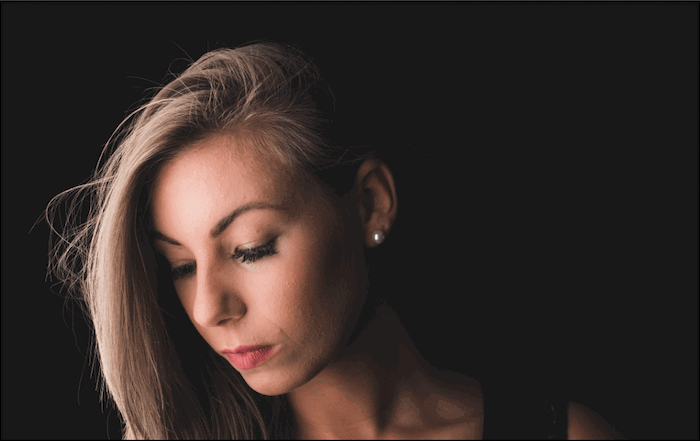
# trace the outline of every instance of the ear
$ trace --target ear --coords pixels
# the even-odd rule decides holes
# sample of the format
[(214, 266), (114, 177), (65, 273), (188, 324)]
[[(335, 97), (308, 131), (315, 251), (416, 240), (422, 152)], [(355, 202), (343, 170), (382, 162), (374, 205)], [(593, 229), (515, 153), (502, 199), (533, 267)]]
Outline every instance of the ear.
[(379, 230), (388, 236), (397, 214), (397, 196), (393, 177), (388, 167), (381, 161), (372, 157), (364, 161), (360, 166), (358, 170), (355, 183), (358, 197), (357, 206), (363, 231), (365, 246), (374, 247), (378, 245), (372, 240), (372, 236), (375, 231)]

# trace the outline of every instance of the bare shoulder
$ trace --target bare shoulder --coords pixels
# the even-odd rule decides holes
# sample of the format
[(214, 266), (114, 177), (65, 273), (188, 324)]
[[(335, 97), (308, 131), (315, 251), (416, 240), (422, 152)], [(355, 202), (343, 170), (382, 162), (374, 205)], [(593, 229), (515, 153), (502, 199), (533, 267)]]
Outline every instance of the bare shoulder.
[(427, 376), (420, 375), (415, 383), (416, 387), (404, 390), (399, 396), (394, 428), (387, 437), (395, 439), (415, 438), (428, 439), (481, 439), (483, 424), (483, 401), (479, 382), (468, 376), (451, 372), (441, 371), (436, 373), (432, 372)]
[(439, 397), (444, 401), (448, 401), (461, 408), (467, 415), (474, 415), (483, 414), (483, 407), (484, 405), (481, 384), (478, 380), (467, 375), (449, 371), (442, 371), (434, 380), (433, 385), (435, 396)]
[(483, 427), (484, 403), (480, 381), (467, 375), (448, 371), (442, 371), (431, 380), (430, 387), (430, 392), (425, 402), (426, 413), (431, 413), (436, 425), (442, 428), (440, 438), (471, 439), (481, 439)]
[(568, 405), (568, 439), (573, 440), (622, 440), (626, 439), (605, 420), (599, 414), (582, 404), (570, 401)]

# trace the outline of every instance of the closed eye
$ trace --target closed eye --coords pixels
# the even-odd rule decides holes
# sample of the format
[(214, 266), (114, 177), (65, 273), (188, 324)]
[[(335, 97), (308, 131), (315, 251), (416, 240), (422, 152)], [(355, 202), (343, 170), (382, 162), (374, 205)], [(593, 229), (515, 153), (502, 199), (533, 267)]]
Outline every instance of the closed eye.
[(182, 278), (188, 277), (194, 274), (196, 267), (196, 263), (188, 263), (171, 269), (172, 279), (175, 280)]
[(276, 246), (276, 237), (266, 243), (258, 247), (250, 249), (245, 249), (241, 250), (237, 249), (231, 257), (235, 259), (240, 259), (241, 263), (250, 262), (254, 262), (265, 257), (273, 255), (277, 253)]
[[(251, 263), (268, 256), (277, 254), (276, 245), (277, 238), (273, 238), (261, 246), (249, 249), (236, 249), (234, 253), (231, 257), (243, 263), (249, 262)], [(171, 269), (172, 279), (175, 280), (192, 276), (195, 272), (196, 268), (196, 263), (192, 262)]]

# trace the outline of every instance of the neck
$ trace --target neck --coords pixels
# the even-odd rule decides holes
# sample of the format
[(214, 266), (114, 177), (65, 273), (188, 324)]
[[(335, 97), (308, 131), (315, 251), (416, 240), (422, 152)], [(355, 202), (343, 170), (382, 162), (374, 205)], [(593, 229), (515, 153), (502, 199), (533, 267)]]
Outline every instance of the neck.
[(376, 438), (390, 426), (396, 409), (397, 397), (402, 389), (416, 383), (425, 365), (393, 310), (385, 302), (380, 301), (366, 306), (371, 319), (350, 343), (347, 347), (343, 348), (331, 363), (309, 382), (290, 392), (288, 396), (295, 422), (295, 429), (299, 438)]

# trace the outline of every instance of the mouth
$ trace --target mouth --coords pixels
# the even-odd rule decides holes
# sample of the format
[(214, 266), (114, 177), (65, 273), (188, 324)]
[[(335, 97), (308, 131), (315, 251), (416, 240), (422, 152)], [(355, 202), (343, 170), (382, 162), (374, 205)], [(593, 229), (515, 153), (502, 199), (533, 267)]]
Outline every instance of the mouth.
[(274, 345), (258, 345), (256, 346), (240, 346), (233, 350), (226, 350), (222, 351), (236, 368), (244, 370), (255, 368), (268, 359), (273, 353)]

